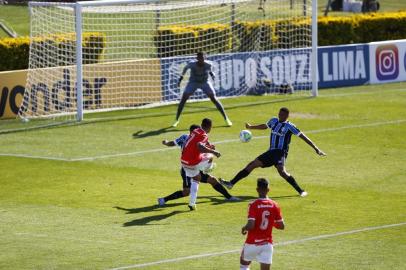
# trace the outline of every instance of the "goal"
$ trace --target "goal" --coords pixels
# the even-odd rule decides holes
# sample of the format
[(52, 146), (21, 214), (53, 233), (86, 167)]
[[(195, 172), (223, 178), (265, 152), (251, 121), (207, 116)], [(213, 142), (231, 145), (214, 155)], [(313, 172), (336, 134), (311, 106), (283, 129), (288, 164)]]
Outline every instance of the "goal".
[[(197, 52), (204, 51), (213, 65), (216, 78), (213, 83), (219, 97), (247, 95), (278, 94), (317, 95), (317, 0), (231, 0), (167, 1), (127, 0), (109, 1), (103, 0), (72, 3), (30, 2), (31, 26), (31, 37), (28, 75), (23, 101), (19, 113), (23, 119), (44, 118), (63, 121), (81, 121), (85, 112), (135, 108), (147, 105), (160, 105), (179, 100), (185, 85), (178, 87), (177, 83), (181, 70), (186, 63), (194, 59)], [(204, 99), (205, 95), (197, 90), (192, 99)]]

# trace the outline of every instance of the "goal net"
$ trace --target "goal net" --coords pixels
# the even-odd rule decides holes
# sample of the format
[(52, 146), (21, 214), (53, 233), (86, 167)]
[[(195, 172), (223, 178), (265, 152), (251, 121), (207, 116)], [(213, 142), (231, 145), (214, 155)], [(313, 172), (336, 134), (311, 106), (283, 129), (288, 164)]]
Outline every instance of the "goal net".
[[(317, 88), (315, 72), (316, 62), (315, 47), (314, 6), (311, 0), (213, 0), (191, 1), (104, 1), (66, 3), (30, 2), (31, 24), (31, 35), (29, 67), (25, 92), (19, 115), (23, 118), (43, 118), (62, 121), (82, 119), (84, 112), (132, 108), (151, 104), (158, 105), (179, 100), (188, 78), (184, 79), (181, 86), (177, 85), (180, 74), (187, 62), (194, 60), (197, 52), (204, 51), (213, 65), (216, 77), (213, 82), (217, 95), (222, 97), (269, 94), (317, 94)], [(191, 99), (207, 98), (199, 89)]]

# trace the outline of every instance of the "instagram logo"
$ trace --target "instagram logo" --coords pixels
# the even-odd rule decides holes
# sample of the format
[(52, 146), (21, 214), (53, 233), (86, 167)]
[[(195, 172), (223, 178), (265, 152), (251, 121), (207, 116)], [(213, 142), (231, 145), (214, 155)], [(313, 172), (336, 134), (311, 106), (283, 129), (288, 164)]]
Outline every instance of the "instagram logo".
[(376, 48), (376, 66), (377, 64), (376, 70), (377, 78), (380, 80), (392, 80), (397, 78), (399, 74), (399, 56), (398, 49), (396, 45), (383, 45)]

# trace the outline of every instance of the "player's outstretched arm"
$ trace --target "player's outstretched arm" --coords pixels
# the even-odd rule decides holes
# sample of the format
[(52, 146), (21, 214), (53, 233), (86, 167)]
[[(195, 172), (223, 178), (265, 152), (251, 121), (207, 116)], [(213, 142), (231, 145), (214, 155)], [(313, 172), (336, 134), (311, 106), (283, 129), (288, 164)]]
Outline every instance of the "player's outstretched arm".
[(173, 141), (163, 140), (162, 143), (164, 145), (170, 147), (176, 146), (176, 145), (175, 141)]
[(181, 76), (179, 78), (178, 83), (178, 87), (179, 87), (184, 77), (184, 76), (189, 68), (190, 68), (190, 66), (188, 63), (183, 69)]
[(245, 125), (247, 129), (251, 129), (264, 130), (268, 129), (268, 126), (266, 124), (252, 125), (248, 123), (245, 124)]
[(221, 156), (220, 152), (217, 151), (208, 147), (204, 144), (202, 143), (200, 143), (198, 144), (199, 150), (202, 153), (210, 153), (216, 156), (216, 157), (220, 157)]
[(325, 153), (316, 146), (304, 133), (302, 133), (298, 136), (302, 139), (310, 146), (315, 150), (318, 155), (322, 156), (326, 156), (326, 153)]

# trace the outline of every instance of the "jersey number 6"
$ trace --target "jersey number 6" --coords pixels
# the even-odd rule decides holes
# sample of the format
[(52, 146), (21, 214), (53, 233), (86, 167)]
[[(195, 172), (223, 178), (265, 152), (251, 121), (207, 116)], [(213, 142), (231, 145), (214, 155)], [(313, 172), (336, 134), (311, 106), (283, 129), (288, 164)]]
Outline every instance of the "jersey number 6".
[(268, 227), (269, 223), (269, 219), (268, 219), (270, 215), (270, 212), (269, 211), (265, 211), (262, 213), (262, 217), (260, 227), (261, 230), (266, 230)]

